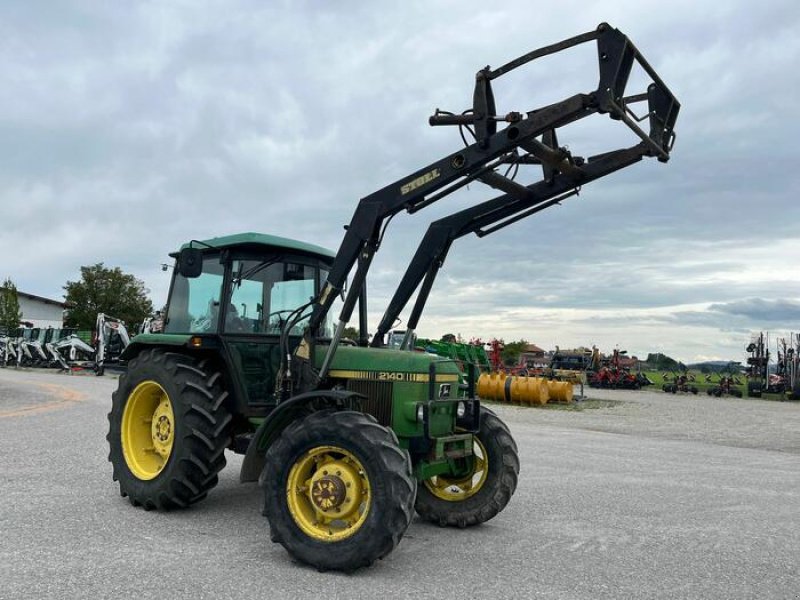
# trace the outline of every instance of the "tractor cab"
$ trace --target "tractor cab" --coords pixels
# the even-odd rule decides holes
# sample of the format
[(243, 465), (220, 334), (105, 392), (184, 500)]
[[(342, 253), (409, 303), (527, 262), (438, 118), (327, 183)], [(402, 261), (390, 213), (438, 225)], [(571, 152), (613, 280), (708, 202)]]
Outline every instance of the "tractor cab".
[[(170, 291), (163, 334), (170, 336), (191, 336), (193, 344), (221, 349), (234, 367), (230, 371), (237, 396), (247, 412), (274, 405), (274, 383), (280, 359), (279, 343), (282, 330), (289, 320), (294, 321), (288, 331), (288, 343), (292, 350), (299, 341), (311, 313), (310, 302), (318, 293), (327, 276), (333, 254), (324, 248), (276, 236), (254, 233), (246, 233), (186, 243), (178, 253), (172, 254), (177, 259)], [(325, 320), (319, 328), (318, 336), (330, 338), (330, 320)]]

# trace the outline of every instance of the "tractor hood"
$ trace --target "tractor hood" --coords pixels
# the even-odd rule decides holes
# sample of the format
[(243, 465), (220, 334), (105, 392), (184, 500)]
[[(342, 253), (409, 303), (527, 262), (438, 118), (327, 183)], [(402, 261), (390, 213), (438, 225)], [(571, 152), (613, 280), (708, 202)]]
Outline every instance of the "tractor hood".
[[(436, 363), (437, 381), (457, 381), (460, 372), (458, 366), (453, 360), (445, 359), (429, 353), (396, 350), (380, 348), (368, 348), (349, 346), (340, 346), (337, 350), (332, 362), (329, 375), (335, 378), (382, 379), (398, 381), (425, 382), (429, 381), (429, 370), (431, 363)], [(320, 346), (316, 354), (316, 367), (321, 365), (327, 346)]]

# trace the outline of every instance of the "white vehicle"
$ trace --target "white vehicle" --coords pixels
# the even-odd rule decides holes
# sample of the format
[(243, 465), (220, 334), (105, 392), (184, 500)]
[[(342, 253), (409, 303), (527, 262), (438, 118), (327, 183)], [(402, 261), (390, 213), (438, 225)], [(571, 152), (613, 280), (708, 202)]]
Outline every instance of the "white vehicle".
[(95, 371), (98, 376), (103, 375), (106, 364), (111, 362), (116, 363), (119, 361), (119, 356), (130, 342), (130, 337), (123, 321), (99, 312), (96, 323), (97, 339), (95, 351)]

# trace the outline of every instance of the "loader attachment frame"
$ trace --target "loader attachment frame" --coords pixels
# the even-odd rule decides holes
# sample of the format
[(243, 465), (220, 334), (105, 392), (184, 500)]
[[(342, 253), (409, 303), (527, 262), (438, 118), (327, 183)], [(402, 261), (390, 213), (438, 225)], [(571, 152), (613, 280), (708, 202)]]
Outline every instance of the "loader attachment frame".
[[(469, 129), (476, 141), (359, 200), (320, 294), (310, 302), (312, 313), (304, 338), (293, 354), (286, 351), (277, 380), (279, 398), (318, 387), (325, 379), (344, 330), (359, 299), (361, 314), (365, 313), (364, 282), (390, 219), (403, 210), (413, 214), (473, 182), (481, 182), (505, 194), (440, 220), (430, 226), (371, 344), (382, 345), (383, 334), (424, 278), (423, 288), (414, 307), (413, 324), (418, 320), (437, 271), (453, 240), (471, 232), (484, 236), (556, 203), (584, 184), (650, 156), (666, 163), (675, 141), (674, 125), (681, 105), (629, 39), (618, 30), (603, 22), (595, 30), (530, 52), (494, 70), (487, 66), (477, 72), (471, 108), (459, 114), (437, 110), (429, 119), (430, 126), (456, 126)], [(596, 41), (599, 78), (596, 89), (574, 95), (556, 103), (526, 111), (497, 115), (491, 81), (536, 59), (591, 41)], [(557, 145), (557, 129), (595, 114), (605, 114), (629, 127), (642, 140), (636, 145), (583, 160)], [(313, 337), (355, 267), (334, 332), (319, 368), (315, 368), (316, 341)], [(543, 174), (541, 181), (526, 186), (497, 171), (503, 165), (540, 164)], [(644, 92), (625, 96), (632, 65), (638, 64), (652, 81)], [(639, 118), (630, 108), (631, 104), (647, 101), (647, 115)], [(647, 118), (650, 130), (646, 131), (638, 124)], [(300, 369), (294, 369), (293, 361), (300, 362)]]

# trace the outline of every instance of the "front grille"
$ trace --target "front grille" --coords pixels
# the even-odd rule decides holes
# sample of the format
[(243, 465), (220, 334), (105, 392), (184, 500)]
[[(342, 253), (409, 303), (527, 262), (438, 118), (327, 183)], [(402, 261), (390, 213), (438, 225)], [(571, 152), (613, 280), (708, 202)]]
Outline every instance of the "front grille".
[(392, 406), (393, 384), (389, 381), (379, 381), (369, 380), (349, 379), (347, 382), (347, 390), (355, 392), (367, 398), (361, 400), (363, 412), (373, 415), (377, 419), (379, 423), (386, 426), (390, 426), (392, 422)]

